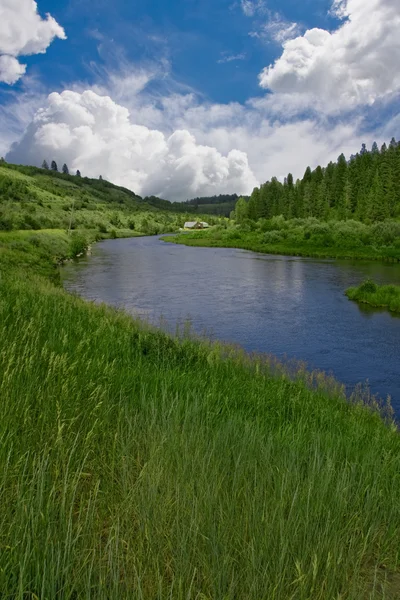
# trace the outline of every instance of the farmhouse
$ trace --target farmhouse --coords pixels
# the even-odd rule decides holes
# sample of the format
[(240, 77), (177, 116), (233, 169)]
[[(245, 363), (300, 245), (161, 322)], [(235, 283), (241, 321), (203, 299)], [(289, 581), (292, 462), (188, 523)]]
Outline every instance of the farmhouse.
[(197, 229), (205, 229), (209, 227), (209, 224), (205, 222), (195, 221), (191, 222), (185, 222), (184, 227), (184, 229), (190, 229), (188, 230)]

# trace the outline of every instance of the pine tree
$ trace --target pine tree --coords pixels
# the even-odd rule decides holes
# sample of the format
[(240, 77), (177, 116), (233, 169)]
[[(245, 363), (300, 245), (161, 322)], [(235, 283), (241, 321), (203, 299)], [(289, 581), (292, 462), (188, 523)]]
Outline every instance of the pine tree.
[(51, 166), (51, 170), (54, 171), (58, 171), (57, 163), (53, 160), (52, 159)]
[(340, 220), (346, 220), (351, 217), (352, 207), (352, 189), (351, 184), (349, 179), (347, 178), (345, 185), (344, 191), (341, 197), (340, 203), (338, 206), (338, 216)]
[(69, 174), (69, 170), (67, 164), (66, 166), (65, 162), (62, 168), (62, 172), (67, 175)]
[(348, 168), (347, 162), (344, 154), (341, 154), (338, 159), (334, 173), (333, 182), (333, 188), (334, 192), (333, 197), (333, 202), (332, 206), (337, 207), (343, 206), (344, 200), (345, 187), (348, 176), (347, 174)]
[(49, 168), (49, 166), (46, 160), (44, 160), (42, 164), (42, 169), (48, 170)]
[(381, 177), (378, 169), (376, 169), (371, 188), (368, 197), (367, 210), (368, 216), (371, 221), (381, 221), (389, 216), (389, 211), (387, 203), (385, 197)]
[(81, 177), (81, 173), (80, 170), (77, 170), (76, 172), (76, 176), (79, 177)]

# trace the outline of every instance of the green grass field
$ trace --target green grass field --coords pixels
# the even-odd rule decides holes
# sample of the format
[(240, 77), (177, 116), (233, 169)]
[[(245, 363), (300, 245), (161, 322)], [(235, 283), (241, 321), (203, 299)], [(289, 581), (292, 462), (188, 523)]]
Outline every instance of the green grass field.
[(218, 226), (207, 231), (193, 232), (170, 237), (165, 241), (193, 246), (239, 248), (269, 254), (275, 254), (322, 258), (377, 260), (392, 262), (400, 262), (400, 223), (396, 221), (389, 221), (368, 225), (354, 221), (339, 221), (323, 222), (314, 218), (285, 220), (281, 217), (275, 217), (270, 220), (261, 220), (256, 223), (251, 221), (242, 225), (234, 225), (233, 222), (225, 223), (225, 228)]
[(386, 308), (393, 312), (400, 312), (400, 286), (390, 285), (378, 285), (369, 280), (355, 288), (350, 288), (346, 291), (346, 295), (352, 300), (378, 308)]
[(0, 236), (0, 598), (28, 600), (81, 599), (206, 600), (394, 600), (400, 596), (400, 439), (396, 427), (359, 401), (347, 402), (339, 386), (322, 377), (301, 375), (296, 382), (261, 357), (252, 359), (229, 348), (186, 338), (174, 339), (118, 311), (73, 297), (56, 285), (59, 260), (78, 254), (88, 239), (55, 232), (9, 232)]

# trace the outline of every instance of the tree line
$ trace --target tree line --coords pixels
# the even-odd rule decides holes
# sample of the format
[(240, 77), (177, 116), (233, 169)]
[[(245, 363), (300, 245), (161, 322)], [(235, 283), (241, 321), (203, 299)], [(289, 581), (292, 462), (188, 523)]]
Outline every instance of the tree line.
[[(49, 170), (49, 169), (53, 171), (58, 172), (58, 166), (55, 160), (52, 160), (51, 163), (50, 168), (48, 163), (45, 159), (42, 164), (42, 169)], [(69, 175), (70, 173), (69, 169), (66, 163), (64, 163), (62, 167), (62, 173), (66, 175)], [(77, 177), (81, 177), (81, 173), (79, 169), (78, 171), (77, 169), (76, 174)]]
[(323, 220), (333, 219), (340, 220), (353, 219), (369, 223), (390, 218), (400, 217), (400, 143), (393, 138), (387, 147), (386, 143), (379, 149), (375, 141), (370, 151), (364, 143), (359, 153), (351, 156), (349, 161), (342, 153), (336, 162), (331, 162), (324, 168), (319, 166), (313, 171), (308, 166), (302, 179), (295, 181), (291, 173), (281, 182), (275, 177), (254, 190), (249, 200), (239, 198), (235, 208), (235, 217), (239, 222), (248, 219), (255, 220), (282, 215), (287, 219), (313, 217)]

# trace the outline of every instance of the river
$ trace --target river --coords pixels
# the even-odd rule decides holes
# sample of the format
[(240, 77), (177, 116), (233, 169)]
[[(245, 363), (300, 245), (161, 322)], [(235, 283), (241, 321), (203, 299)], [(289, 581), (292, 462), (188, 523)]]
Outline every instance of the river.
[(326, 260), (266, 255), (235, 249), (197, 248), (165, 243), (156, 237), (137, 238), (108, 240), (95, 245), (91, 255), (67, 265), (63, 270), (64, 288), (88, 299), (124, 308), (128, 312), (157, 324), (162, 323), (173, 331), (176, 324), (189, 320), (194, 330), (220, 340), (237, 343), (249, 351), (272, 353), (282, 358), (294, 358), (307, 362), (309, 366), (331, 373), (350, 388), (358, 383), (368, 380), (372, 392), (384, 397), (391, 395), (396, 414), (400, 417), (400, 319), (387, 312), (361, 307), (347, 299), (344, 294), (345, 289), (370, 277), (379, 283), (400, 283), (400, 266), (375, 262)]

